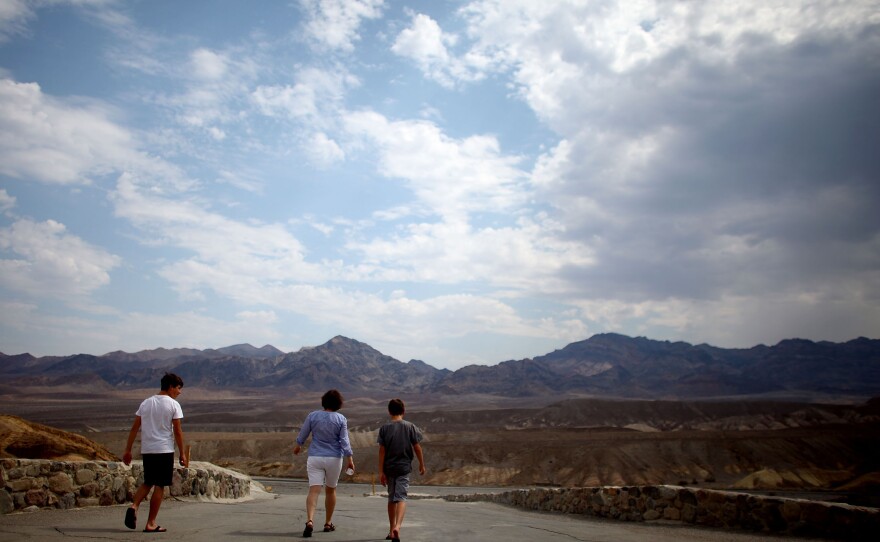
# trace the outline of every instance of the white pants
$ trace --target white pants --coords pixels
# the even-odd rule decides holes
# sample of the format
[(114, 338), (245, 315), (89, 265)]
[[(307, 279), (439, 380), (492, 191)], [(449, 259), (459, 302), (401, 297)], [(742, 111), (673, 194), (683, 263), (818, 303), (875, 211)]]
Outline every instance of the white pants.
[(325, 485), (330, 488), (336, 488), (340, 476), (343, 464), (343, 457), (308, 457), (307, 464), (307, 470), (309, 481), (309, 486), (320, 486)]

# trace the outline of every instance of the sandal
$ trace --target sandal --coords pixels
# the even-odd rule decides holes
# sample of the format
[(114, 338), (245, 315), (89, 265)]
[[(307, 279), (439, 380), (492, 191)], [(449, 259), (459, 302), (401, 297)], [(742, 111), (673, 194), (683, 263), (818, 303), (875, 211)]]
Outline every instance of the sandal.
[(305, 525), (306, 525), (302, 536), (305, 537), (310, 537), (312, 536), (313, 528), (313, 523), (310, 519)]
[(127, 507), (124, 523), (127, 528), (132, 529), (136, 529), (136, 512), (135, 508)]
[(334, 524), (330, 523), (325, 523), (324, 525), (323, 532), (330, 532), (335, 531), (336, 528)]

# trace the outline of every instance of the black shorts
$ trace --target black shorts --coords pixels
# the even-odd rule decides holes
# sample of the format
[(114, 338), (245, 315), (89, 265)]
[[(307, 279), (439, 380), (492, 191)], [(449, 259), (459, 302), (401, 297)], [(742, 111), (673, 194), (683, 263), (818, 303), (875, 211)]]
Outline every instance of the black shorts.
[(174, 452), (169, 453), (151, 454), (142, 454), (144, 473), (144, 485), (159, 486), (163, 487), (172, 485), (172, 481), (174, 466)]

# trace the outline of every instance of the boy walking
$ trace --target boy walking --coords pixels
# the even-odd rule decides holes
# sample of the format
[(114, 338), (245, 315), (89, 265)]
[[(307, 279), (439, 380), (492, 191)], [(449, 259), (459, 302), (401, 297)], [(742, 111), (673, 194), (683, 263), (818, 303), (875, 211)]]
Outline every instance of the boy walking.
[(161, 380), (161, 389), (159, 393), (143, 401), (137, 411), (128, 439), (122, 461), (127, 465), (131, 465), (132, 455), (131, 450), (137, 435), (141, 430), (141, 450), (144, 472), (144, 482), (139, 488), (134, 496), (132, 506), (126, 509), (125, 526), (131, 529), (136, 528), (138, 506), (155, 486), (150, 502), (149, 516), (143, 531), (151, 533), (167, 531), (155, 522), (164, 496), (164, 486), (171, 486), (174, 468), (174, 448), (175, 440), (180, 453), (180, 464), (187, 468), (189, 464), (189, 459), (184, 452), (184, 438), (181, 426), (182, 410), (176, 399), (180, 394), (183, 383), (182, 379), (174, 374), (166, 373)]
[(380, 428), (377, 441), (379, 445), (379, 461), (380, 483), (388, 488), (388, 504), (387, 508), (390, 527), (386, 540), (400, 542), (400, 532), (406, 509), (406, 502), (413, 457), (417, 457), (419, 462), (419, 474), (424, 475), (426, 471), (422, 449), (420, 443), (423, 437), (421, 431), (413, 424), (402, 419), (405, 413), (405, 403), (399, 399), (392, 399), (387, 406), (391, 420)]

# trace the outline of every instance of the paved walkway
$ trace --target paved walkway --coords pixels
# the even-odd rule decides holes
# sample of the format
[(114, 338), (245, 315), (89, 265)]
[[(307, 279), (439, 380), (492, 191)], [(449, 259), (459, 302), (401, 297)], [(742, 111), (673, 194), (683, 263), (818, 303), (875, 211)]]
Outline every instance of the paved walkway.
[[(125, 506), (96, 507), (68, 510), (46, 510), (0, 516), (0, 541), (100, 540), (105, 541), (184, 540), (188, 542), (265, 541), (300, 538), (305, 518), (305, 484), (274, 488), (275, 493), (264, 495), (249, 501), (227, 504), (221, 503), (166, 500), (159, 514), (159, 523), (168, 529), (168, 533), (152, 535), (141, 532), (148, 510), (146, 502), (141, 505), (139, 527), (134, 532), (123, 527)], [(616, 541), (631, 542), (650, 540), (657, 542), (745, 542), (784, 539), (747, 533), (733, 533), (674, 524), (634, 523), (526, 511), (489, 503), (451, 503), (435, 498), (423, 498), (410, 501), (401, 537), (404, 542), (430, 542), (456, 540), (491, 542), (579, 541), (600, 542)], [(369, 495), (370, 486), (340, 484), (336, 512), (333, 519), (338, 531), (330, 533), (320, 532), (324, 520), (323, 495), (315, 521), (317, 529), (312, 539), (316, 542), (379, 542), (384, 540), (388, 528), (385, 497)], [(426, 491), (425, 496), (440, 493), (435, 489), (415, 487), (410, 492)], [(805, 540), (786, 537), (785, 542)]]

